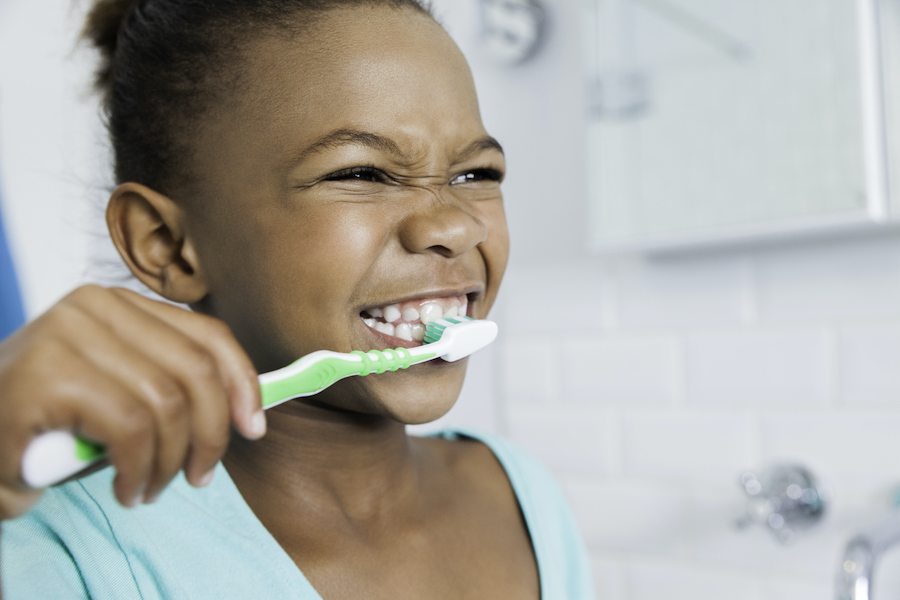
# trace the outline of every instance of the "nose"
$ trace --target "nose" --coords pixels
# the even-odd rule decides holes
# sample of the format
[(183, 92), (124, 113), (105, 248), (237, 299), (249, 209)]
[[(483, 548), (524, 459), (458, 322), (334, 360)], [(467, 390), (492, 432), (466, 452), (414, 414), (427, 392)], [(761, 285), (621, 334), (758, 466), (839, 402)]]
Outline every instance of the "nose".
[(452, 258), (463, 254), (487, 239), (487, 226), (471, 209), (469, 205), (449, 195), (435, 194), (430, 198), (420, 198), (412, 213), (403, 220), (400, 227), (400, 241), (408, 251), (419, 254), (432, 252), (448, 258)]

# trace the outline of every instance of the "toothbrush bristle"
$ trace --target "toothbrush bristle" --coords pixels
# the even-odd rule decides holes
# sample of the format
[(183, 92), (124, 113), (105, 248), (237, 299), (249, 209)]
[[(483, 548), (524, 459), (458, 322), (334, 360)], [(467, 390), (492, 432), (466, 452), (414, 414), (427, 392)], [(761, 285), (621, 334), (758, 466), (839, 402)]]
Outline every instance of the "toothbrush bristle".
[(469, 317), (464, 316), (460, 317), (451, 317), (432, 322), (426, 325), (426, 332), (424, 340), (425, 343), (433, 343), (439, 341), (443, 335), (445, 329), (450, 326), (473, 320)]

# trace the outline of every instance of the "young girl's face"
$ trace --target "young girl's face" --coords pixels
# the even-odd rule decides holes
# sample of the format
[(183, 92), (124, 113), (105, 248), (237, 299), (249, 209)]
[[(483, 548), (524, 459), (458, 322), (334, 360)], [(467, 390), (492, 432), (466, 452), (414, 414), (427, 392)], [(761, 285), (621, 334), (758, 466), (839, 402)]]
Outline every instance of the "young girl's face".
[[(184, 202), (188, 225), (210, 293), (201, 307), (227, 321), (261, 372), (281, 367), (310, 352), (323, 349), (345, 352), (417, 345), (401, 327), (393, 336), (377, 315), (393, 304), (414, 336), (418, 320), (408, 309), (430, 304), (484, 318), (494, 300), (507, 261), (508, 237), (499, 185), (505, 169), (503, 153), (481, 124), (474, 86), (465, 59), (445, 32), (426, 16), (407, 9), (357, 8), (332, 10), (294, 37), (284, 32), (263, 37), (249, 46), (239, 89), (204, 122), (193, 161), (201, 177), (197, 196)], [(343, 409), (387, 416), (409, 423), (430, 421), (452, 407), (462, 383), (466, 364), (434, 361), (394, 373), (344, 380), (309, 401)]]

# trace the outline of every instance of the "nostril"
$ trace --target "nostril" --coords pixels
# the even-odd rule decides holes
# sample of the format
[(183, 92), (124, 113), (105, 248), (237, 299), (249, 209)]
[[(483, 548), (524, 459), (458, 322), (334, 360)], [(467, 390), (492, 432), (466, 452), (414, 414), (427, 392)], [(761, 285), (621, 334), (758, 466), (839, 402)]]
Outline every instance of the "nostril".
[(478, 217), (470, 213), (456, 201), (450, 201), (430, 205), (407, 217), (401, 224), (399, 232), (401, 243), (411, 252), (422, 254), (432, 253), (447, 258), (452, 258), (463, 254), (486, 240), (487, 234), (487, 227)]
[(437, 245), (427, 248), (426, 250), (440, 255), (449, 258), (453, 257), (457, 253), (454, 253), (451, 249), (441, 245)]

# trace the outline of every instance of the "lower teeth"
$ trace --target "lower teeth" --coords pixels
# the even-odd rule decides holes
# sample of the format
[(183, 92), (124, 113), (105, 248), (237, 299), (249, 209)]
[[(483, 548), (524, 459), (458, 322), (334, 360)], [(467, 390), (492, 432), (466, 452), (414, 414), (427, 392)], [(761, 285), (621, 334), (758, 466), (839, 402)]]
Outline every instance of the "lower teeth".
[(395, 331), (394, 335), (399, 338), (408, 341), (412, 341), (412, 330), (411, 326), (407, 323), (401, 323), (395, 327)]

